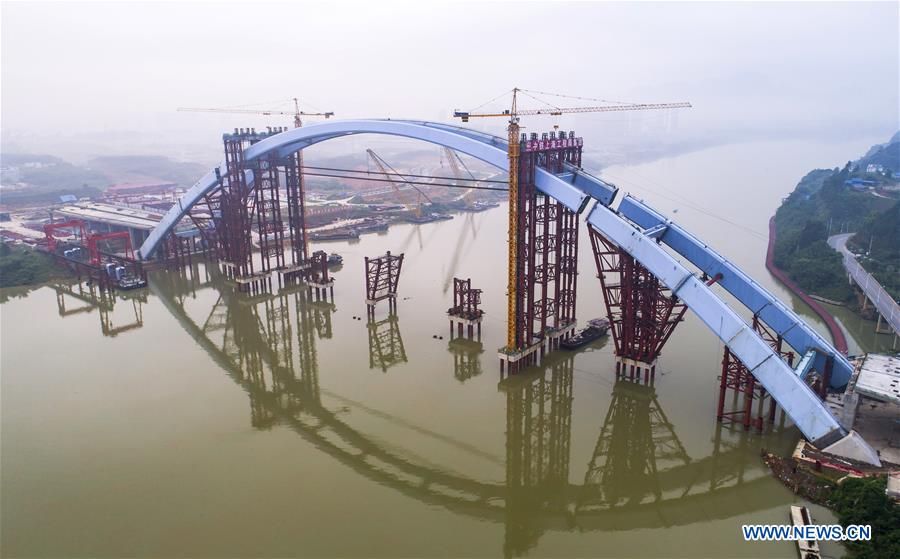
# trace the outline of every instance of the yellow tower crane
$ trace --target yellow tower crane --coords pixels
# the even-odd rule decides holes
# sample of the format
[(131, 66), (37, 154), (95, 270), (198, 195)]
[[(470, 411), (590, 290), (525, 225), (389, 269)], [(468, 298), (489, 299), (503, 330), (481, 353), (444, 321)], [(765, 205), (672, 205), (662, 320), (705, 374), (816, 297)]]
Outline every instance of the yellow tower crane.
[(288, 115), (294, 117), (294, 127), (298, 128), (302, 126), (301, 116), (322, 116), (327, 119), (334, 115), (334, 112), (305, 112), (300, 110), (299, 101), (296, 97), (292, 99), (294, 106), (294, 111), (272, 110), (265, 110), (242, 108), (213, 108), (179, 107), (176, 111), (185, 112), (227, 113), (234, 114), (252, 114), (268, 116), (279, 115)]
[(517, 210), (519, 202), (519, 183), (520, 133), (519, 120), (520, 116), (545, 115), (556, 116), (573, 113), (582, 113), (690, 108), (692, 104), (685, 102), (646, 104), (623, 103), (581, 107), (551, 107), (544, 109), (534, 109), (518, 110), (517, 100), (519, 92), (543, 103), (551, 105), (531, 94), (546, 95), (574, 98), (570, 96), (513, 88), (512, 95), (511, 108), (498, 113), (494, 112), (475, 112), (455, 110), (453, 116), (467, 123), (471, 118), (504, 117), (509, 119), (508, 129), (509, 191), (508, 255), (508, 289), (507, 350), (516, 350), (516, 316), (518, 255), (517, 236)]

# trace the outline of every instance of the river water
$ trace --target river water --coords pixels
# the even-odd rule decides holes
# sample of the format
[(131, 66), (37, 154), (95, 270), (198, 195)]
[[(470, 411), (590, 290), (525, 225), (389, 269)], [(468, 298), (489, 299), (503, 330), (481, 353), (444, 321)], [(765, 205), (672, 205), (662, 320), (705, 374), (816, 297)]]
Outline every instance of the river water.
[[(800, 435), (781, 420), (761, 436), (723, 427), (714, 420), (722, 346), (690, 312), (665, 349), (652, 388), (615, 381), (611, 340), (601, 341), (580, 352), (555, 354), (541, 368), (501, 381), (496, 353), (505, 335), (505, 206), (426, 225), (399, 225), (355, 242), (320, 245), (345, 257), (335, 276), (334, 305), (310, 301), (303, 290), (285, 290), (273, 297), (240, 297), (202, 263), (183, 274), (155, 272), (148, 294), (98, 302), (68, 285), (45, 286), (20, 297), (13, 291), (2, 305), (2, 552), (4, 556), (642, 556), (796, 556), (793, 543), (744, 543), (740, 524), (788, 522), (788, 504), (800, 501), (767, 473), (758, 455), (762, 447), (788, 454)], [(772, 280), (764, 268), (766, 225), (776, 206), (809, 168), (836, 165), (864, 151), (874, 139), (839, 144), (763, 143), (725, 146), (640, 165), (609, 168), (602, 175), (677, 219), (809, 317), (811, 313)], [(363, 258), (386, 252), (405, 253), (396, 318), (381, 307), (372, 326), (365, 319)], [(485, 323), (481, 344), (451, 342), (445, 312), (452, 302), (452, 276), (467, 277), (484, 292)], [(585, 230), (581, 233), (578, 313), (582, 321), (602, 314), (601, 295)], [(870, 324), (843, 317), (856, 351), (870, 343)], [(812, 507), (818, 522), (834, 521), (828, 510)], [(824, 552), (839, 556), (841, 548), (824, 545)]]

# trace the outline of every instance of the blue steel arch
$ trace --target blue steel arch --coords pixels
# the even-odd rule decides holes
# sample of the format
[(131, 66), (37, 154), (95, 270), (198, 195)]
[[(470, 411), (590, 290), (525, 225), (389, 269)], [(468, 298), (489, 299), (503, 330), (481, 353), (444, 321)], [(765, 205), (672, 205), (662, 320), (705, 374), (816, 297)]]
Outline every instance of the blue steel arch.
[[(850, 363), (814, 330), (770, 293), (722, 256), (641, 201), (627, 196), (617, 212), (610, 207), (617, 193), (616, 187), (570, 166), (557, 176), (539, 168), (535, 181), (537, 188), (574, 211), (581, 213), (592, 198), (597, 202), (587, 216), (587, 222), (642, 264), (655, 275), (704, 322), (745, 365), (781, 406), (806, 437), (819, 448), (829, 448), (870, 463), (880, 463), (877, 454), (857, 434), (848, 432), (802, 378), (803, 370), (793, 371), (739, 315), (693, 272), (662, 246), (664, 244), (708, 275), (722, 274), (721, 286), (749, 309), (756, 313), (794, 348), (806, 356), (801, 362), (823, 371), (827, 359), (833, 360), (832, 386), (845, 385), (853, 371)], [(382, 134), (416, 139), (447, 147), (508, 171), (507, 142), (495, 136), (451, 125), (421, 121), (389, 120), (347, 120), (321, 123), (272, 135), (245, 149), (245, 160), (250, 161), (274, 153), (284, 156), (324, 141), (359, 134)], [(149, 259), (163, 238), (205, 194), (217, 187), (217, 169), (213, 169), (197, 182), (164, 217), (138, 251), (141, 259)]]
[[(324, 141), (359, 134), (380, 134), (412, 138), (444, 146), (476, 158), (503, 170), (507, 170), (508, 166), (506, 142), (490, 135), (437, 123), (383, 120), (347, 120), (327, 122), (291, 130), (271, 136), (252, 145), (245, 152), (245, 160), (251, 161), (274, 152), (282, 156), (287, 155)], [(186, 192), (178, 203), (166, 213), (159, 225), (152, 231), (139, 250), (140, 257), (146, 261), (153, 255), (163, 238), (202, 197), (217, 186), (216, 170), (212, 169)], [(589, 194), (541, 169), (536, 180), (538, 188), (575, 211), (581, 212), (592, 197), (610, 202), (615, 191), (605, 190)]]

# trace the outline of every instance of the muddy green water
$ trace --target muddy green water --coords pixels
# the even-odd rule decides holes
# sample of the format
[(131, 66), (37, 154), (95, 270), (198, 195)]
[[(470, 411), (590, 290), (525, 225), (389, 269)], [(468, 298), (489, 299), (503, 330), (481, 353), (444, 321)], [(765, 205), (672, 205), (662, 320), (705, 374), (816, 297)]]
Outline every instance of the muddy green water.
[[(434, 224), (394, 226), (385, 234), (364, 236), (359, 242), (320, 245), (343, 255), (346, 264), (336, 272), (334, 306), (310, 302), (302, 290), (285, 290), (271, 297), (241, 297), (202, 264), (185, 274), (155, 273), (145, 297), (117, 297), (113, 305), (98, 305), (77, 293), (77, 286), (47, 286), (2, 303), (2, 494), (0, 524), (3, 556), (111, 557), (436, 556), (796, 556), (793, 543), (743, 543), (740, 524), (788, 522), (788, 505), (798, 499), (767, 474), (758, 456), (761, 447), (789, 452), (798, 439), (797, 430), (780, 422), (761, 436), (722, 428), (714, 419), (722, 345), (689, 313), (663, 353), (653, 388), (614, 382), (611, 342), (603, 340), (578, 353), (558, 353), (541, 368), (501, 382), (496, 355), (505, 333), (505, 207)], [(847, 144), (769, 143), (721, 147), (639, 166), (609, 168), (603, 175), (678, 219), (788, 301), (792, 299), (764, 271), (766, 222), (781, 199), (808, 169), (847, 160), (875, 142), (863, 140)], [(365, 317), (363, 258), (387, 251), (406, 253), (396, 320), (381, 306), (374, 327), (353, 317)], [(485, 322), (482, 343), (450, 343), (446, 315), (455, 274), (484, 289)], [(582, 230), (578, 310), (581, 320), (601, 315), (601, 296), (586, 236)], [(869, 344), (871, 325), (841, 317), (856, 344)], [(813, 506), (817, 521), (833, 521), (830, 512)], [(681, 195), (701, 205), (708, 214), (684, 205)], [(824, 545), (829, 555), (840, 555), (840, 547)], [(751, 230), (736, 228), (709, 213)]]

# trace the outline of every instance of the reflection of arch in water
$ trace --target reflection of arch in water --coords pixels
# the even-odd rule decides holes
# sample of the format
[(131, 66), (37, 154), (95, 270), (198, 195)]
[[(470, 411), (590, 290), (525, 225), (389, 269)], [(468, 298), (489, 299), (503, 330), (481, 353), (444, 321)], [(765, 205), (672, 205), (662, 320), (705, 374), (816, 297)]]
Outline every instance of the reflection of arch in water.
[[(841, 440), (843, 446), (877, 464), (877, 455), (860, 437), (852, 438), (814, 392), (780, 358), (750, 327), (745, 320), (684, 262), (661, 246), (665, 244), (707, 277), (718, 277), (717, 286), (722, 287), (784, 338), (795, 349), (814, 358), (816, 371), (832, 365), (831, 385), (836, 388), (846, 384), (852, 372), (851, 364), (813, 329), (747, 275), (677, 224), (631, 196), (626, 196), (614, 211), (610, 206), (618, 191), (614, 187), (571, 166), (558, 175), (536, 167), (534, 181), (537, 189), (575, 213), (581, 213), (592, 198), (597, 202), (587, 216), (587, 222), (610, 242), (635, 259), (696, 314), (711, 331), (716, 334), (777, 401), (807, 438), (821, 449)], [(242, 152), (244, 161), (253, 162), (271, 156), (286, 157), (317, 143), (358, 134), (384, 134), (422, 140), (470, 155), (500, 169), (508, 168), (508, 147), (503, 139), (465, 128), (424, 121), (350, 120), (324, 123), (265, 136)], [(166, 214), (138, 251), (142, 259), (150, 258), (162, 240), (202, 199), (206, 199), (210, 215), (218, 200), (209, 199), (220, 186), (220, 169), (213, 169), (192, 186)]]
[[(649, 500), (632, 499), (626, 507), (585, 501), (594, 489), (568, 483), (571, 406), (571, 360), (558, 357), (531, 373), (503, 381), (508, 403), (507, 482), (503, 484), (482, 482), (419, 463), (381, 445), (341, 420), (339, 410), (329, 409), (321, 400), (329, 394), (319, 389), (314, 337), (305, 341), (309, 358), (286, 364), (286, 351), (277, 349), (280, 333), (271, 338), (262, 310), (250, 310), (244, 296), (220, 297), (214, 316), (228, 318), (229, 307), (235, 308), (231, 315), (257, 327), (256, 339), (270, 348), (257, 352), (253, 359), (229, 352), (243, 351), (241, 346), (213, 342), (216, 332), (230, 328), (215, 320), (201, 326), (188, 316), (176, 293), (162, 287), (179, 288), (175, 281), (166, 287), (150, 278), (154, 291), (183, 327), (250, 396), (255, 425), (263, 428), (279, 423), (290, 427), (313, 445), (364, 476), (418, 500), (464, 514), (508, 525), (505, 549), (512, 555), (528, 550), (545, 530), (627, 530), (676, 526), (750, 512), (780, 505), (758, 487), (771, 482), (762, 466), (747, 470), (746, 452), (737, 447), (721, 451), (718, 446), (712, 456), (656, 472), (654, 482), (662, 497)], [(271, 298), (273, 304), (295, 307), (288, 313), (299, 346), (303, 332), (312, 333), (301, 291)], [(255, 364), (259, 371), (242, 371), (238, 363)], [(464, 442), (452, 442), (456, 447), (471, 453)], [(341, 397), (338, 408), (355, 404)], [(416, 427), (421, 434), (447, 438)], [(249, 328), (241, 334), (251, 341)], [(190, 282), (183, 281), (184, 289), (192, 289)]]

